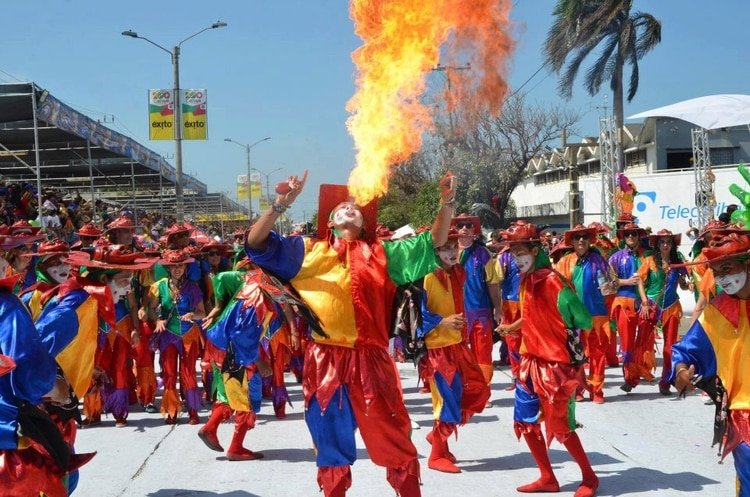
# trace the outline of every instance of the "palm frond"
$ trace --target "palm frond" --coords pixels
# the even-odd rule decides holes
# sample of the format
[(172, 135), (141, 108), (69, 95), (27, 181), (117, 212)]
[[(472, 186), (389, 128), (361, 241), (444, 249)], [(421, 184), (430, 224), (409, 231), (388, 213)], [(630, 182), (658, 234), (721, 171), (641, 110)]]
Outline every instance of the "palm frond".
[(589, 95), (593, 96), (598, 93), (604, 80), (607, 79), (609, 73), (606, 69), (614, 51), (618, 45), (618, 37), (612, 34), (596, 62), (588, 69), (585, 79), (585, 84)]

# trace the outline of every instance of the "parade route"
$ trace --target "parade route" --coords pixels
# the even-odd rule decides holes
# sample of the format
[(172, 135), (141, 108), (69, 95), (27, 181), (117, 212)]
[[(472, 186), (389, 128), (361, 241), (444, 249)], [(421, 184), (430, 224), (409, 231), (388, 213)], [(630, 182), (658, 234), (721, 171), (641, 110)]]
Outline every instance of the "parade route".
[[(79, 430), (77, 451), (98, 450), (98, 455), (82, 471), (79, 487), (74, 495), (105, 497), (279, 497), (318, 496), (314, 455), (303, 415), (301, 387), (287, 374), (293, 407), (288, 407), (286, 419), (275, 419), (270, 403), (263, 406), (256, 428), (247, 434), (246, 447), (264, 452), (264, 460), (231, 463), (224, 455), (207, 449), (196, 436), (200, 426), (189, 426), (184, 415), (177, 426), (166, 426), (159, 415), (132, 411), (127, 428), (114, 428), (114, 419), (104, 417), (102, 425)], [(577, 405), (577, 420), (585, 426), (578, 431), (601, 482), (597, 496), (728, 496), (734, 494), (734, 469), (731, 455), (722, 465), (718, 464), (717, 449), (710, 447), (714, 406), (707, 406), (698, 394), (682, 399), (660, 396), (657, 384), (641, 385), (628, 395), (618, 389), (622, 382), (618, 368), (606, 369), (605, 404), (597, 406), (587, 401)], [(509, 383), (508, 367), (495, 372), (492, 387), (492, 405), (459, 431), (458, 438), (449, 442), (463, 473), (446, 474), (427, 469), (429, 446), (424, 438), (432, 424), (431, 396), (417, 392), (415, 369), (409, 363), (399, 364), (408, 411), (421, 428), (412, 434), (420, 456), (423, 495), (433, 497), (521, 495), (514, 488), (537, 478), (538, 472), (525, 444), (516, 440), (512, 427), (513, 393), (505, 390)], [(352, 468), (353, 484), (347, 495), (353, 497), (390, 496), (394, 493), (385, 480), (385, 469), (372, 465), (358, 436), (358, 460)], [(561, 486), (560, 495), (572, 495), (579, 482), (578, 468), (561, 445), (553, 441), (550, 452), (552, 463)], [(220, 427), (219, 438), (226, 449), (234, 426), (227, 422)], [(205, 408), (200, 414), (204, 423), (208, 412)]]

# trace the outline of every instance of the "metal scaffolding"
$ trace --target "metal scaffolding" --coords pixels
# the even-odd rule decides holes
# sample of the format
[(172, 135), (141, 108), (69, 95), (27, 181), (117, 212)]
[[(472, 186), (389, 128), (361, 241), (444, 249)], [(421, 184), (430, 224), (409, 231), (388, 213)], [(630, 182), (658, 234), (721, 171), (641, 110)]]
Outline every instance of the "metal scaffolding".
[(716, 201), (714, 191), (714, 176), (711, 170), (710, 149), (708, 131), (704, 128), (696, 128), (691, 131), (692, 140), (693, 164), (695, 183), (695, 201), (697, 209), (697, 217), (698, 229), (702, 229), (708, 221), (714, 218), (713, 213), (716, 205)]
[(599, 125), (599, 149), (601, 169), (601, 222), (614, 228), (617, 217), (615, 198), (615, 175), (618, 169), (616, 163), (617, 159), (616, 152), (616, 131), (614, 121), (612, 117), (600, 118)]

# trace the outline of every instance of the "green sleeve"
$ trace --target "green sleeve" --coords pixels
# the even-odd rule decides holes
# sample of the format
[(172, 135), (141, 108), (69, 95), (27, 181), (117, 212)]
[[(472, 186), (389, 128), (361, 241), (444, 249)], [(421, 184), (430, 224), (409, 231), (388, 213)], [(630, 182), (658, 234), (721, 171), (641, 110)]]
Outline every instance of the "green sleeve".
[(571, 288), (564, 286), (558, 295), (558, 309), (567, 327), (573, 329), (589, 330), (593, 327), (592, 317), (583, 303)]
[(227, 271), (218, 274), (213, 277), (212, 280), (214, 288), (214, 294), (218, 303), (219, 302), (225, 304), (231, 300), (239, 289), (242, 287), (244, 281), (242, 277), (244, 273), (240, 271)]
[(416, 281), (434, 271), (438, 266), (431, 233), (427, 231), (414, 237), (396, 241), (381, 242), (386, 254), (388, 273), (392, 281), (398, 286), (411, 282)]

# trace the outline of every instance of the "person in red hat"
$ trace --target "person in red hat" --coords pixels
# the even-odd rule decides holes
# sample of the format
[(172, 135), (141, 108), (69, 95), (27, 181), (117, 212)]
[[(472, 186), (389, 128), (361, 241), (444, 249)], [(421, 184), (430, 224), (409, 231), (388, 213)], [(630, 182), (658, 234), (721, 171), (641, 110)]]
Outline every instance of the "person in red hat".
[(135, 233), (138, 226), (135, 225), (131, 217), (126, 215), (121, 215), (108, 224), (104, 234), (111, 244), (130, 246), (135, 250), (138, 248), (135, 238)]
[(482, 412), (490, 396), (490, 390), (483, 372), (464, 338), (467, 325), (467, 319), (464, 308), (465, 271), (459, 260), (459, 242), (460, 232), (452, 229), (445, 244), (435, 249), (442, 265), (424, 278), (424, 297), (422, 301), (422, 325), (416, 334), (425, 341), (427, 349), (424, 376), (429, 383), (432, 392), (434, 422), (432, 431), (427, 435), (431, 450), (428, 460), (428, 468), (447, 473), (460, 473), (461, 469), (456, 464), (456, 459), (448, 448), (448, 441), (453, 433), (457, 433), (459, 425), (465, 424), (475, 414)]
[(98, 228), (97, 224), (91, 223), (87, 223), (80, 228), (79, 231), (75, 232), (79, 239), (71, 246), (71, 250), (85, 250), (92, 246), (93, 244), (104, 232)]
[(17, 295), (35, 283), (36, 276), (31, 266), (32, 258), (32, 247), (34, 243), (44, 238), (43, 235), (23, 231), (10, 234), (14, 231), (10, 228), (0, 241), (0, 249), (4, 250), (2, 256), (7, 264), (3, 273), (0, 273), (0, 277), (9, 277), (15, 275), (19, 276), (13, 280), (15, 281), (13, 292)]
[(641, 241), (646, 232), (635, 223), (627, 223), (617, 230), (618, 239), (624, 240), (625, 247), (613, 254), (608, 260), (617, 279), (617, 290), (611, 311), (611, 318), (615, 321), (620, 339), (620, 347), (623, 357), (624, 383), (620, 389), (629, 393), (639, 382), (641, 378), (651, 378), (651, 368), (655, 365), (651, 351), (635, 355), (636, 344), (640, 343), (637, 336), (639, 315), (645, 319), (650, 311), (650, 304), (645, 294), (644, 283), (647, 276), (648, 266), (644, 264), (645, 256)]
[(132, 283), (135, 271), (147, 269), (154, 263), (154, 259), (148, 259), (124, 245), (111, 245), (102, 243), (91, 253), (91, 257), (82, 252), (73, 252), (69, 258), (75, 261), (73, 265), (86, 267), (86, 278), (107, 286), (114, 302), (114, 324), (101, 320), (99, 324), (99, 335), (95, 361), (94, 377), (96, 381), (96, 387), (88, 391), (84, 399), (84, 426), (101, 423), (101, 412), (110, 412), (115, 419), (115, 427), (126, 427), (129, 410), (128, 390), (130, 377), (129, 365), (131, 346), (140, 340), (140, 331), (132, 319), (127, 297), (132, 293)]
[(520, 293), (521, 318), (510, 325), (503, 324), (498, 327), (499, 333), (519, 333), (522, 339), (520, 372), (515, 390), (514, 427), (517, 437), (523, 436), (541, 472), (540, 478), (532, 483), (518, 487), (517, 491), (524, 493), (547, 492), (559, 492), (559, 484), (553, 472), (540, 423), (544, 422), (548, 442), (555, 438), (564, 445), (581, 469), (582, 482), (575, 493), (575, 497), (590, 497), (594, 495), (599, 483), (576, 432), (574, 393), (579, 384), (584, 355), (578, 331), (592, 329), (591, 315), (569, 284), (553, 270), (541, 244), (539, 229), (534, 225), (521, 220), (510, 226), (504, 236), (521, 274)]
[(163, 251), (162, 256), (158, 261), (168, 272), (169, 276), (154, 283), (151, 288), (150, 315), (155, 317), (154, 339), (158, 346), (164, 386), (161, 408), (166, 424), (176, 424), (182, 406), (178, 395), (177, 384), (178, 373), (180, 378), (180, 390), (183, 394), (188, 411), (189, 424), (196, 424), (200, 422), (198, 412), (201, 406), (201, 393), (196, 381), (195, 364), (200, 352), (201, 334), (199, 322), (205, 315), (202, 292), (196, 282), (190, 280), (186, 275), (187, 265), (195, 261), (185, 250), (168, 249)]
[(499, 322), (501, 318), (500, 276), (496, 261), (491, 255), (481, 239), (482, 233), (479, 217), (462, 215), (452, 219), (451, 224), (458, 232), (458, 241), (461, 252), (460, 260), (465, 272), (464, 303), (467, 321), (467, 334), (470, 349), (476, 358), (488, 386), (491, 382), (494, 369), (492, 364), (493, 334), (493, 318)]
[[(519, 289), (521, 274), (511, 253), (505, 245), (505, 249), (501, 250), (497, 258), (499, 271), (502, 275), (501, 290), (502, 299), (501, 303), (502, 313), (500, 324), (510, 325), (520, 319), (519, 296)], [(507, 345), (508, 361), (510, 363), (512, 376), (510, 385), (505, 390), (512, 391), (515, 387), (519, 373), (520, 359), (520, 337), (516, 334), (505, 334), (500, 338)]]
[[(607, 225), (594, 221), (587, 226), (596, 230), (597, 235), (591, 244), (597, 249), (604, 258), (608, 260), (611, 255), (618, 250), (617, 244), (611, 240), (608, 236), (610, 229)], [(620, 365), (617, 353), (617, 333), (616, 326), (612, 326), (612, 322), (610, 319), (610, 331), (605, 352), (606, 364), (609, 367), (619, 367)], [(605, 303), (607, 310), (607, 315), (611, 317), (611, 311), (615, 296), (615, 292), (605, 295)]]
[[(63, 497), (68, 495), (66, 480), (69, 472), (89, 459), (71, 458), (70, 450), (45, 411), (38, 408), (44, 401), (60, 405), (67, 404), (69, 387), (64, 378), (57, 376), (57, 366), (54, 359), (42, 342), (27, 310), (12, 290), (19, 275), (6, 277), (7, 261), (0, 257), (0, 314), (3, 324), (0, 328), (0, 349), (3, 354), (0, 361), (0, 454), (0, 486), (3, 494), (19, 495), (46, 495), (52, 497)], [(5, 249), (11, 248), (13, 240), (8, 235), (0, 235), (0, 241)]]
[[(667, 229), (663, 229), (649, 236), (649, 242), (654, 251), (647, 259), (649, 274), (645, 284), (646, 295), (654, 305), (654, 316), (645, 325), (654, 327), (660, 322), (663, 336), (663, 362), (662, 373), (659, 385), (659, 390), (662, 395), (670, 395), (671, 357), (672, 346), (676, 342), (680, 321), (682, 317), (682, 310), (677, 289), (688, 290), (688, 274), (686, 268), (680, 265), (685, 262), (683, 256), (677, 250), (681, 240), (681, 234), (674, 234)], [(646, 333), (655, 339), (655, 332)]]
[(672, 346), (672, 372), (669, 380), (681, 394), (692, 391), (697, 387), (709, 394), (716, 405), (713, 444), (719, 444), (721, 461), (732, 452), (737, 476), (737, 495), (743, 497), (750, 495), (750, 356), (747, 352), (750, 341), (750, 323), (747, 310), (750, 299), (750, 238), (739, 233), (716, 234), (706, 248), (702, 248), (703, 260), (699, 263), (709, 265), (723, 291), (708, 304), (698, 320), (694, 322), (681, 340)]
[(319, 196), (318, 239), (284, 238), (271, 231), (280, 214), (287, 210), (302, 191), (308, 172), (300, 179), (291, 176), (281, 187), (275, 203), (254, 224), (247, 237), (245, 249), (250, 260), (289, 282), (321, 320), (325, 335), (314, 334), (314, 342), (307, 346), (303, 376), (303, 391), (307, 413), (305, 418), (317, 449), (318, 483), (326, 497), (342, 497), (351, 484), (351, 465), (356, 460), (355, 427), (359, 429), (371, 458), (375, 464), (386, 467), (388, 483), (403, 497), (420, 496), (418, 452), (409, 438), (411, 424), (403, 401), (395, 366), (388, 353), (389, 325), (387, 317), (391, 312), (396, 287), (429, 274), (437, 267), (434, 247), (442, 246), (446, 240), (453, 211), (452, 204), (455, 193), (448, 173), (441, 181), (441, 208), (431, 230), (411, 238), (391, 242), (377, 241), (375, 236), (377, 205), (375, 201), (360, 207), (351, 200), (347, 188), (342, 185), (323, 185)]
[(36, 267), (36, 283), (23, 291), (19, 296), (31, 313), (33, 321), (38, 318), (42, 310), (41, 302), (44, 294), (56, 286), (66, 281), (71, 275), (71, 266), (65, 262), (70, 250), (68, 244), (59, 239), (55, 239), (41, 242), (36, 252), (28, 255), (33, 256), (38, 256)]
[[(592, 244), (597, 234), (597, 230), (579, 224), (564, 233), (564, 243), (573, 247), (573, 252), (562, 257), (555, 267), (563, 276), (573, 283), (577, 295), (585, 305), (593, 320), (591, 330), (585, 332), (583, 338), (589, 365), (588, 388), (593, 402), (599, 404), (604, 402), (603, 388), (606, 359), (605, 355), (610, 333), (609, 314), (605, 301), (604, 293), (613, 293), (613, 278), (607, 261)], [(581, 393), (577, 393), (577, 400), (583, 400)]]

